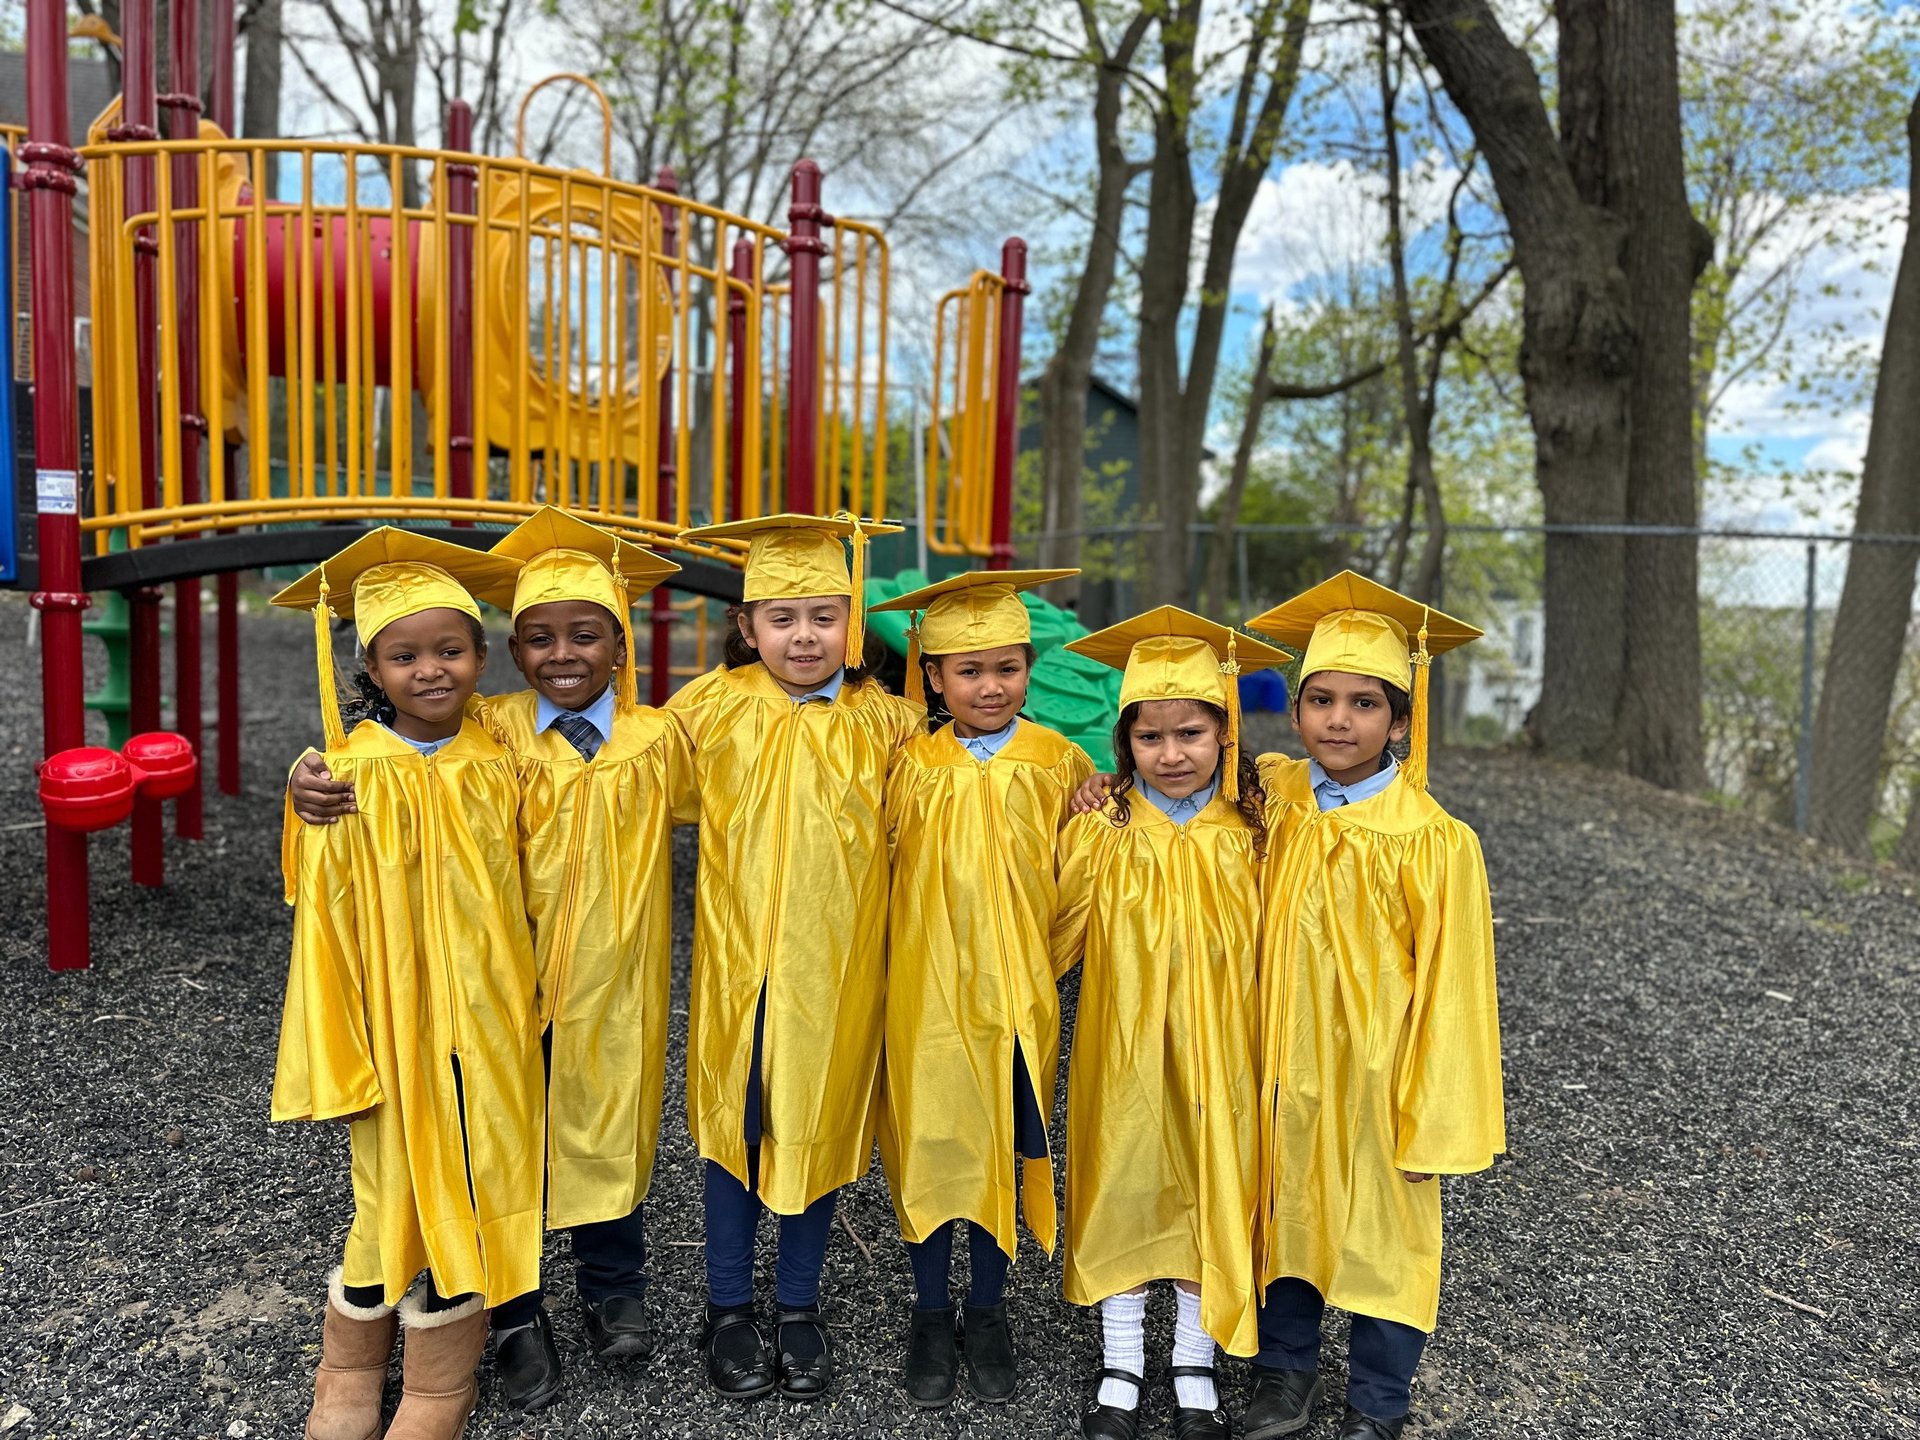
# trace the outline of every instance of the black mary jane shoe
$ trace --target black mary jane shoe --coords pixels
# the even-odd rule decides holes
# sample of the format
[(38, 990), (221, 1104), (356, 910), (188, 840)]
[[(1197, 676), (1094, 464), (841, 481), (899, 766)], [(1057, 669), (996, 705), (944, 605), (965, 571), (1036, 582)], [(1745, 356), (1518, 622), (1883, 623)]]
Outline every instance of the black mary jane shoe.
[(1399, 1440), (1407, 1422), (1406, 1416), (1385, 1420), (1365, 1415), (1349, 1405), (1346, 1409), (1338, 1435), (1338, 1440)]
[(598, 1358), (626, 1358), (645, 1359), (653, 1356), (657, 1343), (657, 1330), (651, 1311), (639, 1296), (617, 1295), (597, 1302), (582, 1301), (581, 1306), (593, 1354)]
[(905, 1388), (911, 1402), (921, 1409), (938, 1409), (950, 1404), (956, 1394), (960, 1359), (955, 1333), (955, 1307), (950, 1304), (936, 1309), (915, 1308), (912, 1312), (909, 1347), (905, 1371)]
[(1326, 1388), (1317, 1371), (1279, 1370), (1254, 1365), (1252, 1369), (1253, 1388), (1241, 1420), (1241, 1440), (1278, 1440), (1306, 1429), (1312, 1421), (1313, 1410), (1324, 1398)]
[(962, 1355), (967, 1388), (977, 1400), (992, 1404), (1005, 1403), (1013, 1397), (1017, 1380), (1016, 1361), (1005, 1307), (1003, 1303), (985, 1307), (966, 1305), (962, 1313)]
[(1168, 1372), (1170, 1384), (1181, 1378), (1205, 1379), (1214, 1384), (1216, 1403), (1211, 1407), (1188, 1407), (1180, 1404), (1176, 1387), (1172, 1431), (1175, 1440), (1229, 1440), (1230, 1430), (1228, 1417), (1224, 1408), (1219, 1402), (1220, 1388), (1213, 1366), (1173, 1366)]
[(777, 1351), (777, 1386), (780, 1394), (787, 1399), (807, 1401), (822, 1398), (831, 1384), (832, 1364), (830, 1337), (820, 1309), (815, 1306), (802, 1309), (781, 1310), (776, 1313)]
[(497, 1340), (495, 1362), (509, 1404), (518, 1411), (531, 1412), (544, 1408), (558, 1398), (563, 1388), (562, 1366), (547, 1313), (542, 1309), (536, 1312), (532, 1323), (512, 1330)]
[[(1140, 1416), (1140, 1404), (1144, 1396), (1144, 1377), (1116, 1369), (1104, 1368), (1099, 1371), (1094, 1390), (1082, 1410), (1079, 1422), (1079, 1434), (1083, 1440), (1134, 1440), (1138, 1433)], [(1135, 1404), (1129, 1408), (1101, 1404), (1098, 1400), (1100, 1382), (1111, 1379), (1133, 1385), (1135, 1390)]]
[(774, 1389), (776, 1380), (773, 1356), (750, 1305), (722, 1310), (710, 1310), (701, 1339), (709, 1381), (718, 1394), (727, 1399), (748, 1400), (765, 1396)]

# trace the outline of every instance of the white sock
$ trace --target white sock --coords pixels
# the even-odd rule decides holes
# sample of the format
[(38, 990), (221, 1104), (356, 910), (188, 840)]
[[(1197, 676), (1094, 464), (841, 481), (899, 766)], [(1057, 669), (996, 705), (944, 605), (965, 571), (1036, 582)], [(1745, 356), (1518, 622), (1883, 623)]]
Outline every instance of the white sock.
[[(1200, 1295), (1176, 1286), (1176, 1320), (1171, 1353), (1171, 1365), (1178, 1367), (1211, 1367), (1215, 1359), (1215, 1341), (1200, 1325)], [(1218, 1404), (1215, 1383), (1205, 1378), (1181, 1376), (1175, 1378), (1176, 1401), (1181, 1407), (1212, 1410)]]
[[(1100, 1303), (1103, 1337), (1103, 1364), (1105, 1368), (1124, 1371), (1134, 1375), (1144, 1375), (1145, 1361), (1144, 1325), (1147, 1297), (1144, 1290), (1137, 1294), (1121, 1294), (1110, 1297)], [(1131, 1410), (1137, 1407), (1139, 1400), (1138, 1388), (1132, 1383), (1103, 1379), (1097, 1397), (1098, 1403)]]

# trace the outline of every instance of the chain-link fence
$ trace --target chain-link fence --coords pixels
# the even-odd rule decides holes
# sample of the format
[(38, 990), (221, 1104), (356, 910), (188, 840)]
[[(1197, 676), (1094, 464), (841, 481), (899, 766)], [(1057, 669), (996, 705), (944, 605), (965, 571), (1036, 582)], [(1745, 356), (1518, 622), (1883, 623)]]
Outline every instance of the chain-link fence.
[[(1715, 801), (1806, 831), (1810, 806), (1812, 722), (1849, 557), (1860, 544), (1920, 543), (1920, 538), (1732, 530), (1642, 530), (1614, 527), (1555, 527), (1555, 534), (1619, 537), (1634, 534), (1693, 536), (1698, 543), (1703, 738), (1708, 792)], [(1520, 737), (1541, 692), (1544, 628), (1542, 596), (1546, 527), (1456, 526), (1448, 531), (1435, 603), (1487, 630), (1486, 640), (1446, 657), (1435, 666), (1435, 723), (1447, 744), (1500, 745)], [(1391, 528), (1363, 526), (1239, 526), (1219, 545), (1210, 525), (1199, 525), (1193, 535), (1192, 574), (1200, 602), (1223, 619), (1242, 620), (1345, 567), (1386, 578), (1396, 543)], [(1845, 763), (1872, 767), (1876, 809), (1871, 838), (1878, 853), (1891, 855), (1920, 797), (1920, 619), (1911, 616), (1881, 749), (1845, 758)], [(1096, 628), (1132, 613), (1144, 597), (1155, 526), (1118, 526), (1080, 531), (1082, 576), (1078, 604), (1082, 621)], [(1041, 535), (1021, 539), (1022, 564), (1033, 561)], [(1408, 575), (1423, 539), (1416, 531), (1409, 541)]]

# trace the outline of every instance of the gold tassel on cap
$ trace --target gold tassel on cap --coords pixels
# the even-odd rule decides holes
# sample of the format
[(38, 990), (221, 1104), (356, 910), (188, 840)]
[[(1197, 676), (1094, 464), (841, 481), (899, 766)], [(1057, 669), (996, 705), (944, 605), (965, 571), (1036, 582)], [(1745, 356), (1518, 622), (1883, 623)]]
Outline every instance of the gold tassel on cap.
[(332, 655), (331, 622), (333, 614), (329, 604), (329, 589), (323, 575), (319, 584), (319, 599), (313, 610), (318, 682), (325, 749), (332, 750), (342, 746), (346, 738), (340, 708)]
[(851, 525), (851, 589), (845, 664), (851, 669), (863, 665), (865, 649), (864, 596), (867, 538), (859, 517), (842, 510), (833, 517)]
[(624, 582), (615, 581), (614, 592), (618, 602), (615, 613), (620, 626), (624, 647), (623, 658), (615, 679), (616, 710), (635, 709), (639, 703), (637, 684), (637, 662), (631, 622), (631, 598)]
[(1226, 659), (1220, 666), (1220, 671), (1225, 680), (1225, 707), (1227, 715), (1227, 735), (1220, 762), (1222, 770), (1222, 792), (1230, 803), (1237, 803), (1239, 796), (1238, 782), (1241, 711), (1238, 679), (1240, 671), (1236, 639), (1230, 632), (1226, 644)]
[(926, 690), (924, 667), (920, 641), (921, 611), (912, 611), (910, 615), (910, 624), (907, 632), (909, 644), (908, 648), (906, 682), (906, 698), (924, 710), (929, 708)]
[(1413, 789), (1426, 790), (1428, 780), (1428, 700), (1431, 657), (1428, 651), (1428, 632), (1425, 609), (1417, 640), (1417, 647), (1412, 657), (1413, 677), (1408, 759), (1403, 769), (1403, 780)]

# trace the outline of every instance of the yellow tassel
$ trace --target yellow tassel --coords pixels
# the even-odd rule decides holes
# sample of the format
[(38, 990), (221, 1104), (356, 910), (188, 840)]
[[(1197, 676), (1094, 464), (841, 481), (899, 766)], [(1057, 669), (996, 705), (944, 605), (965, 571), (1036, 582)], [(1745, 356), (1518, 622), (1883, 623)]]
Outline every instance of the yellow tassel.
[(842, 510), (833, 517), (847, 522), (852, 526), (851, 591), (845, 664), (850, 668), (857, 668), (863, 663), (865, 650), (864, 595), (866, 564), (865, 548), (868, 542), (858, 517)]
[(1410, 787), (1421, 790), (1427, 789), (1429, 768), (1428, 755), (1429, 734), (1428, 715), (1429, 678), (1431, 659), (1427, 649), (1428, 632), (1427, 621), (1428, 611), (1423, 608), (1423, 620), (1417, 639), (1417, 649), (1412, 658), (1413, 674), (1408, 760), (1403, 769), (1403, 778)]
[(329, 588), (322, 576), (319, 588), (319, 600), (313, 610), (318, 682), (324, 741), (326, 750), (334, 750), (345, 744), (345, 731), (340, 709), (333, 661), (330, 623), (333, 617), (329, 602)]
[(618, 615), (624, 646), (623, 659), (615, 678), (616, 711), (636, 708), (639, 703), (637, 684), (637, 660), (631, 622), (632, 603), (625, 584), (616, 580), (615, 593), (619, 604)]
[(1227, 723), (1226, 743), (1221, 756), (1222, 778), (1222, 792), (1230, 803), (1237, 803), (1239, 796), (1238, 774), (1239, 770), (1239, 742), (1241, 714), (1238, 680), (1240, 669), (1237, 660), (1237, 647), (1235, 639), (1230, 632), (1227, 644), (1227, 658), (1219, 668), (1225, 680)]
[(921, 611), (911, 611), (908, 633), (909, 646), (907, 660), (906, 687), (906, 698), (924, 710), (928, 709), (923, 658), (920, 645), (920, 629)]

